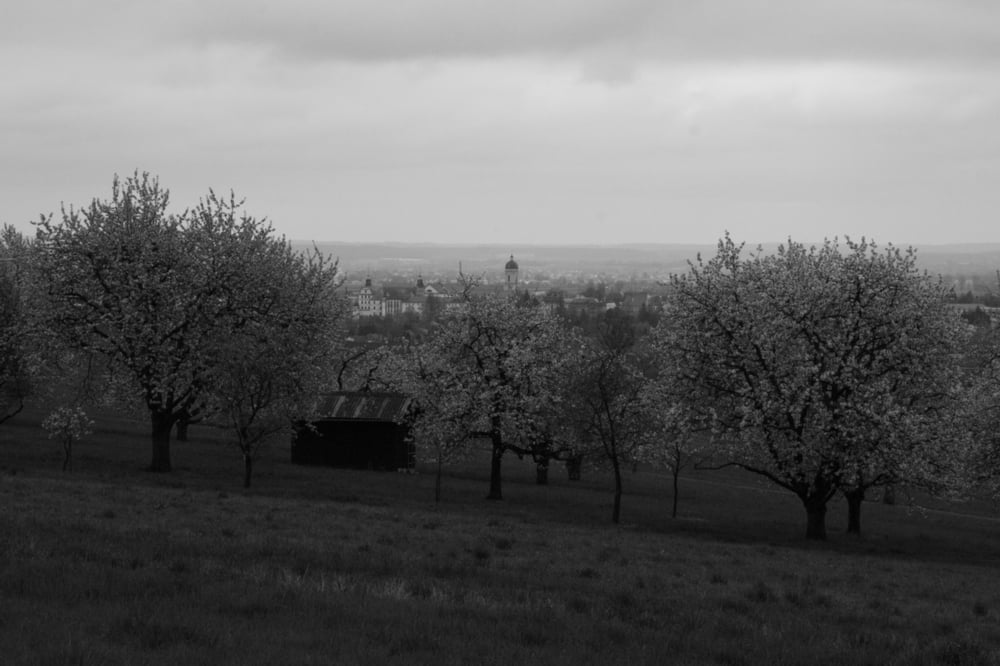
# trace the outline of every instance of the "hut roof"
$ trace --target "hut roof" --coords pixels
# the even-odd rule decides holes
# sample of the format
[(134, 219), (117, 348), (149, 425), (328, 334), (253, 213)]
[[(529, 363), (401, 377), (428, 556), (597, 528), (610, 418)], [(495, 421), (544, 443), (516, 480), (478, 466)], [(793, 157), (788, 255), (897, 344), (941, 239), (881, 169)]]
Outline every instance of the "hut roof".
[(334, 419), (400, 422), (404, 420), (410, 407), (411, 399), (404, 395), (392, 393), (348, 392), (335, 392), (323, 395), (318, 412), (321, 419)]

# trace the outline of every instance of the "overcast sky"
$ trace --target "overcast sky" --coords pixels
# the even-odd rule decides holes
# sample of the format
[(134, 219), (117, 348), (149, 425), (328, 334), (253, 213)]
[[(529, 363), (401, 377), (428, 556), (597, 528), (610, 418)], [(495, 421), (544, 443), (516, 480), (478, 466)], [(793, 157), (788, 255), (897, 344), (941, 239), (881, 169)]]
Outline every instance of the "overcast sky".
[(727, 230), (748, 243), (864, 236), (898, 244), (1000, 241), (1000, 6), (996, 0), (269, 0), (35, 0), (6, 4), (0, 16), (0, 220), (27, 230), (39, 214), (109, 196), (113, 175), (145, 170), (159, 176), (178, 209), (193, 204), (211, 188), (245, 197), (250, 214), (269, 217), (278, 231), (295, 240), (605, 244), (625, 242), (712, 243)]

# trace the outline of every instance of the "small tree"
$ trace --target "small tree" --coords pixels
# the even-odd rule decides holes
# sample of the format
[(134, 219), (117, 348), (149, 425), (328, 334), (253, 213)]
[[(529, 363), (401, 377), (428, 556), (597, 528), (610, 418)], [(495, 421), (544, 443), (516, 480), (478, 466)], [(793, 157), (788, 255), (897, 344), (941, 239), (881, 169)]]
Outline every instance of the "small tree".
[(705, 461), (704, 440), (707, 434), (703, 427), (691, 422), (683, 407), (659, 381), (651, 381), (644, 396), (650, 420), (650, 426), (636, 455), (638, 459), (659, 468), (665, 469), (670, 473), (672, 484), (671, 518), (676, 518), (678, 514), (680, 473), (685, 469), (696, 468)]
[(583, 439), (597, 443), (603, 456), (611, 466), (615, 484), (612, 514), (612, 522), (619, 523), (623, 490), (622, 465), (634, 459), (652, 425), (644, 394), (648, 380), (638, 358), (638, 340), (634, 325), (628, 317), (610, 312), (599, 324), (596, 337), (584, 345), (575, 379), (570, 385), (572, 410), (577, 414), (577, 427)]
[(502, 500), (501, 467), (503, 455), (509, 450), (521, 456), (528, 455), (536, 442), (531, 427), (531, 416), (556, 395), (561, 360), (566, 349), (566, 332), (557, 317), (544, 308), (519, 303), (506, 295), (467, 299), (463, 308), (445, 315), (433, 332), (434, 344), (443, 346), (442, 358), (456, 369), (457, 380), (451, 390), (464, 392), (474, 397), (475, 412), (470, 421), (469, 437), (487, 438), (492, 444), (489, 499)]
[(401, 351), (399, 368), (380, 368), (386, 384), (413, 397), (417, 404), (416, 431), (423, 441), (445, 456), (437, 456), (440, 463), (460, 453), (467, 442), (477, 439), (488, 439), (491, 447), (491, 467), (488, 500), (502, 500), (501, 467), (503, 455), (510, 450), (520, 456), (533, 455), (540, 441), (537, 416), (558, 395), (557, 384), (567, 346), (565, 329), (555, 314), (533, 303), (526, 303), (508, 295), (474, 296), (476, 282), (463, 277), (463, 301), (440, 315), (425, 339)]
[(467, 454), (471, 441), (470, 433), (474, 430), (479, 414), (475, 400), (475, 393), (464, 389), (462, 382), (466, 379), (460, 368), (449, 362), (449, 357), (442, 355), (445, 350), (433, 342), (411, 343), (405, 341), (397, 346), (384, 349), (371, 360), (378, 367), (372, 372), (379, 385), (409, 396), (414, 400), (413, 419), (413, 435), (421, 458), (435, 466), (435, 503), (441, 500), (444, 465), (461, 459)]
[(215, 243), (214, 254), (225, 256), (230, 265), (232, 283), (240, 288), (225, 291), (218, 327), (227, 334), (207, 341), (210, 352), (204, 376), (205, 411), (230, 426), (244, 461), (244, 487), (250, 487), (253, 467), (263, 445), (277, 435), (291, 436), (295, 422), (309, 420), (322, 388), (333, 385), (337, 347), (341, 339), (346, 302), (338, 292), (337, 263), (316, 251), (296, 252), (284, 238), (276, 237), (270, 225), (239, 212), (240, 204), (233, 199), (221, 200), (211, 194), (194, 212), (199, 232), (206, 235), (205, 243)]
[(72, 444), (90, 434), (94, 423), (87, 415), (84, 409), (78, 405), (74, 407), (59, 407), (47, 416), (42, 422), (42, 426), (49, 434), (50, 439), (58, 439), (62, 445), (64, 453), (63, 472), (72, 468)]

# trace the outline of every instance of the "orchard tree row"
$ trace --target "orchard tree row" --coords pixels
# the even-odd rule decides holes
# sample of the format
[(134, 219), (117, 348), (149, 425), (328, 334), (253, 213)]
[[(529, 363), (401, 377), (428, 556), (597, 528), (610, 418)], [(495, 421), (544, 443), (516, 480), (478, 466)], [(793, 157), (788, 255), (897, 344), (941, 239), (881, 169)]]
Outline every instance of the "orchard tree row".
[(245, 463), (245, 485), (262, 442), (291, 436), (293, 422), (309, 420), (322, 392), (337, 388), (401, 391), (415, 399), (414, 434), (423, 459), (436, 464), (438, 498), (442, 469), (486, 441), (490, 451), (489, 499), (503, 499), (502, 464), (506, 455), (531, 458), (543, 481), (553, 460), (577, 468), (582, 458), (606, 462), (615, 480), (612, 520), (620, 520), (624, 467), (641, 462), (666, 466), (676, 476), (685, 465), (735, 466), (759, 475), (798, 497), (805, 511), (807, 537), (825, 538), (827, 505), (839, 492), (847, 499), (850, 531), (860, 532), (861, 504), (874, 488), (904, 486), (952, 495), (995, 490), (1000, 473), (1000, 447), (996, 435), (1000, 343), (991, 327), (974, 328), (949, 305), (949, 293), (940, 281), (916, 269), (914, 252), (832, 240), (811, 248), (790, 241), (774, 253), (750, 252), (726, 236), (711, 259), (698, 258), (683, 274), (672, 276), (659, 321), (635, 319), (613, 310), (591, 322), (569, 321), (547, 303), (532, 299), (475, 295), (476, 280), (464, 277), (462, 302), (439, 313), (421, 333), (364, 353), (346, 348), (346, 302), (338, 290), (337, 264), (316, 251), (299, 253), (266, 222), (248, 215), (236, 198), (210, 193), (193, 207), (174, 213), (156, 178), (139, 173), (113, 184), (111, 197), (40, 219), (30, 239), (5, 226), (0, 238), (0, 424), (18, 412), (31, 393), (52, 404), (51, 426), (67, 447), (88, 424), (79, 406), (99, 402), (144, 412), (150, 423), (151, 470), (170, 471), (171, 433), (201, 419), (228, 426)]
[(611, 309), (587, 330), (572, 326), (543, 304), (508, 297), (466, 298), (463, 307), (444, 313), (424, 336), (382, 349), (379, 359), (369, 359), (365, 385), (394, 389), (415, 396), (419, 409), (415, 423), (417, 437), (439, 468), (470, 453), (474, 442), (488, 441), (492, 452), (488, 498), (502, 499), (501, 468), (506, 453), (535, 459), (542, 479), (551, 460), (578, 461), (581, 456), (605, 461), (615, 478), (612, 520), (621, 517), (622, 467), (643, 461), (667, 467), (675, 476), (685, 465), (735, 466), (763, 477), (798, 497), (805, 511), (807, 538), (825, 539), (827, 505), (839, 492), (847, 499), (849, 532), (860, 532), (861, 504), (872, 489), (904, 486), (952, 496), (987, 489), (1000, 471), (995, 427), (998, 340), (988, 328), (977, 333), (949, 304), (949, 293), (939, 280), (916, 269), (914, 252), (863, 241), (807, 247), (790, 241), (773, 254), (751, 253), (726, 236), (711, 259), (693, 262), (686, 273), (674, 276), (659, 323), (651, 327)]

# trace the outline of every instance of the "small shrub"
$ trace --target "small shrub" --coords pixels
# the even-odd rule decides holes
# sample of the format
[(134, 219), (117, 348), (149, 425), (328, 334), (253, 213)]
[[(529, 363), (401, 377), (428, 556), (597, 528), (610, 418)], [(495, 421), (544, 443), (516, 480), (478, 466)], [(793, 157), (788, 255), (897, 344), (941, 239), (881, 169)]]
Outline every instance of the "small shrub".
[(625, 622), (634, 623), (636, 619), (643, 614), (642, 606), (639, 601), (633, 594), (625, 590), (617, 592), (611, 596), (610, 602), (609, 615)]
[(751, 601), (757, 603), (769, 603), (774, 601), (778, 598), (775, 593), (767, 584), (762, 581), (757, 581), (745, 594), (746, 598)]
[(605, 563), (611, 560), (619, 552), (617, 548), (607, 548), (607, 547), (600, 550), (597, 555), (597, 560), (601, 563)]
[(407, 581), (406, 588), (411, 597), (419, 599), (430, 599), (434, 594), (434, 587), (427, 582), (416, 580), (418, 581)]
[(195, 628), (177, 623), (161, 623), (142, 616), (131, 616), (121, 618), (111, 624), (105, 637), (113, 643), (124, 645), (132, 645), (147, 650), (158, 650), (177, 645), (186, 645), (194, 647), (210, 647), (216, 643), (214, 638)]
[(110, 561), (111, 568), (126, 568), (132, 570), (136, 570), (145, 566), (143, 560), (139, 558), (134, 557), (130, 559), (114, 558)]
[(935, 651), (935, 663), (956, 666), (975, 665), (992, 663), (990, 651), (978, 643), (963, 639), (949, 641)]
[(393, 657), (397, 656), (423, 652), (435, 652), (441, 649), (440, 643), (435, 637), (421, 634), (408, 634), (391, 639), (388, 650), (388, 655)]
[(955, 624), (946, 621), (944, 622), (938, 622), (935, 628), (938, 635), (946, 637), (956, 634), (957, 628)]
[(538, 627), (530, 627), (521, 633), (520, 639), (523, 645), (531, 647), (538, 647), (546, 645), (551, 638), (544, 628)]
[(72, 469), (72, 446), (74, 442), (92, 433), (94, 421), (89, 418), (81, 406), (74, 407), (58, 407), (43, 420), (42, 426), (49, 434), (50, 439), (55, 438), (59, 440), (63, 447), (64, 452), (63, 471)]
[(743, 599), (736, 598), (738, 599), (723, 599), (720, 605), (723, 610), (739, 615), (751, 615), (751, 606)]

